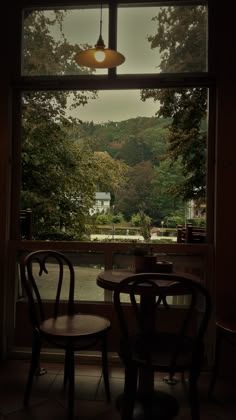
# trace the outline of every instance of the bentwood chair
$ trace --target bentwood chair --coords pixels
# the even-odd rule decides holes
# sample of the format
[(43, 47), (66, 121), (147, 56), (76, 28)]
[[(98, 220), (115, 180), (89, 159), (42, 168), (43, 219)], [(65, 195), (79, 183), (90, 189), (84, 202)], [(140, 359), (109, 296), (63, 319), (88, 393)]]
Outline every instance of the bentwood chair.
[[(29, 316), (32, 327), (32, 347), (31, 362), (24, 397), (24, 404), (28, 405), (32, 387), (34, 375), (36, 374), (40, 365), (40, 353), (42, 345), (46, 343), (55, 348), (60, 348), (64, 350), (64, 386), (68, 385), (68, 418), (72, 420), (74, 409), (74, 352), (91, 348), (101, 341), (102, 351), (102, 367), (107, 400), (110, 401), (110, 393), (108, 372), (107, 349), (107, 337), (110, 326), (110, 321), (100, 316), (81, 313), (77, 313), (74, 300), (75, 277), (73, 265), (69, 259), (63, 254), (59, 252), (51, 250), (39, 250), (31, 253), (24, 257), (20, 262), (21, 278), (23, 287), (27, 295), (29, 307)], [(47, 285), (51, 287), (55, 284), (53, 308), (51, 314), (48, 313), (45, 303), (40, 295), (40, 291)], [(64, 297), (66, 293), (66, 308), (62, 314), (61, 312), (62, 290)]]
[(208, 392), (208, 396), (211, 397), (216, 383), (220, 364), (222, 346), (223, 342), (227, 342), (232, 345), (236, 347), (236, 319), (218, 319), (216, 322), (216, 336), (215, 351), (214, 360), (211, 378)]
[[(211, 313), (211, 299), (205, 287), (199, 283), (182, 276), (173, 274), (147, 273), (141, 273), (128, 277), (120, 282), (114, 293), (114, 303), (121, 330), (121, 338), (119, 354), (125, 368), (125, 381), (123, 399), (121, 404), (122, 420), (128, 420), (132, 418), (136, 406), (135, 401), (140, 401), (139, 389), (137, 390), (138, 375), (140, 371), (163, 372), (168, 372), (171, 377), (178, 372), (182, 373), (185, 371), (189, 371), (189, 398), (192, 420), (200, 420), (197, 384), (204, 357), (204, 337)], [(180, 309), (177, 315), (178, 309), (171, 306), (171, 297), (178, 295), (188, 296), (186, 306)], [(175, 405), (166, 407), (157, 419), (171, 419), (177, 415), (178, 410)], [(148, 412), (149, 419), (155, 418), (154, 413)], [(127, 317), (128, 309), (132, 310), (129, 317)]]

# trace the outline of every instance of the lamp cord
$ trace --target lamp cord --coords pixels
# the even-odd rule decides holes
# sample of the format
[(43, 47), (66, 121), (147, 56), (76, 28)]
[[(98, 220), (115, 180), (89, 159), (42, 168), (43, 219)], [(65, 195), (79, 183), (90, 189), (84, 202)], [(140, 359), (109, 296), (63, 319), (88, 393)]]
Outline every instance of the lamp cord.
[(100, 37), (102, 34), (102, 4), (101, 2), (100, 16)]

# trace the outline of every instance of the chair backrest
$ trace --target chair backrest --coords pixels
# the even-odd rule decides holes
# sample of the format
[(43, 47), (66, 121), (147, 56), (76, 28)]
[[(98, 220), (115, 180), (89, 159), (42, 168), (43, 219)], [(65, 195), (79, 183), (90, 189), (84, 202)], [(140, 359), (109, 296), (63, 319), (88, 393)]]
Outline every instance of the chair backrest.
[(200, 227), (189, 225), (187, 225), (186, 238), (186, 242), (189, 243), (205, 243), (206, 241), (206, 228), (204, 227)]
[(20, 210), (20, 229), (21, 237), (22, 239), (31, 240), (32, 238), (32, 210), (30, 209), (26, 209), (24, 210)]
[[(69, 259), (63, 254), (57, 251), (51, 250), (37, 250), (39, 251), (34, 251), (23, 257), (20, 262), (20, 269), (22, 285), (27, 295), (29, 304), (30, 318), (32, 323), (35, 327), (39, 327), (40, 322), (44, 321), (46, 317), (43, 301), (40, 292), (40, 288), (47, 284), (52, 288), (53, 286), (53, 296), (55, 296), (52, 315), (55, 319), (59, 313), (59, 307), (62, 296), (62, 288), (66, 282), (67, 300), (67, 315), (74, 315), (74, 283), (75, 283), (73, 266)], [(64, 293), (63, 294), (63, 300), (65, 300)], [(39, 283), (44, 283), (39, 286)]]
[(184, 243), (186, 238), (186, 228), (181, 225), (177, 225), (177, 243)]
[[(166, 332), (166, 322), (168, 322), (168, 333), (174, 333), (175, 339), (175, 344), (173, 347), (173, 356), (172, 363), (174, 364), (180, 354), (185, 338), (190, 338), (194, 344), (195, 349), (203, 349), (203, 339), (211, 314), (211, 300), (208, 292), (204, 286), (190, 278), (172, 273), (141, 273), (130, 276), (119, 283), (114, 293), (114, 303), (120, 324), (122, 341), (128, 346), (134, 336), (141, 338), (148, 356), (148, 345), (152, 349), (153, 338), (163, 337)], [(176, 320), (176, 316), (171, 317), (171, 296), (187, 295), (189, 299), (184, 299), (189, 303), (181, 309), (182, 315), (181, 322)], [(132, 312), (128, 318), (127, 311), (127, 302), (131, 303), (130, 307)]]

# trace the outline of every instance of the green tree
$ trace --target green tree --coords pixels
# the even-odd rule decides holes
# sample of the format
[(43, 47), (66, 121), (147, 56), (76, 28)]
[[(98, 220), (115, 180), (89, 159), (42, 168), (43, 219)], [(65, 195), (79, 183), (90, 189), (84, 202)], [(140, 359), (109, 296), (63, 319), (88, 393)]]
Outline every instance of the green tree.
[(123, 143), (122, 147), (120, 150), (119, 157), (125, 161), (125, 162), (131, 166), (134, 166), (139, 163), (144, 161), (151, 160), (152, 158), (152, 151), (148, 144), (146, 142), (142, 135), (136, 135), (132, 134), (128, 136), (128, 137)]
[[(175, 192), (186, 200), (191, 199), (205, 199), (206, 187), (206, 158), (207, 140), (206, 127), (207, 93), (206, 88), (185, 88), (181, 89), (171, 89), (155, 90), (149, 89), (141, 91), (141, 99), (145, 101), (150, 98), (160, 103), (159, 116), (172, 119), (169, 136), (169, 157), (174, 161), (181, 160), (185, 181)], [(192, 6), (161, 7), (159, 14), (152, 19), (157, 22), (157, 30), (156, 34), (148, 38), (151, 48), (158, 48), (161, 56), (160, 72), (200, 72), (205, 70), (206, 50), (207, 11), (205, 6)]]
[[(31, 207), (33, 211), (33, 231), (34, 237), (46, 236), (52, 232), (69, 232), (71, 237), (81, 238), (86, 229), (86, 225), (89, 215), (89, 209), (93, 206), (96, 183), (94, 175), (94, 155), (86, 143), (79, 140), (79, 130), (74, 131), (74, 127), (78, 127), (78, 120), (68, 117), (68, 108), (84, 106), (91, 99), (97, 98), (96, 92), (33, 91), (24, 94), (22, 98), (22, 179), (21, 208)], [(63, 34), (62, 27), (63, 20), (66, 12), (56, 11), (37, 11), (29, 12), (24, 21), (23, 50), (23, 74), (28, 76), (76, 74), (90, 71), (78, 67), (74, 59), (74, 55), (81, 47), (77, 45), (70, 45)], [(53, 35), (56, 29), (59, 30), (57, 38)]]
[(120, 190), (126, 186), (127, 179), (126, 176), (128, 170), (128, 166), (122, 161), (113, 159), (107, 152), (102, 152), (98, 151), (94, 153), (94, 159), (96, 167), (96, 175), (97, 191), (104, 191), (111, 192), (115, 196)]
[(133, 214), (131, 218), (131, 225), (135, 226), (136, 227), (140, 227), (140, 233), (144, 238), (144, 240), (150, 240), (151, 236), (151, 230), (150, 232), (151, 224), (151, 218), (147, 215), (145, 213), (141, 207), (139, 211), (137, 214)]
[[(25, 117), (22, 129), (22, 171), (21, 204), (22, 208), (33, 208), (33, 233), (36, 238), (44, 232), (69, 230), (73, 227), (74, 232), (79, 238), (83, 234), (86, 221), (93, 203), (96, 184), (93, 161), (94, 155), (87, 144), (81, 144), (67, 139), (65, 127), (52, 120), (50, 114), (41, 115), (42, 108), (38, 107), (38, 103), (35, 103), (35, 112), (31, 111), (27, 114), (28, 105), (23, 113)], [(83, 182), (88, 178), (90, 182)]]
[(127, 174), (127, 183), (125, 187), (118, 193), (116, 201), (116, 205), (117, 211), (120, 211), (124, 216), (126, 220), (130, 220), (133, 214), (139, 212), (140, 208), (148, 215), (149, 208), (150, 186), (154, 175), (152, 163), (150, 161), (146, 161), (138, 164), (132, 167), (129, 167)]
[(84, 67), (79, 67), (74, 59), (74, 54), (88, 45), (70, 44), (63, 33), (63, 22), (67, 14), (67, 11), (57, 10), (53, 10), (49, 11), (43, 10), (25, 12), (23, 39), (23, 73), (28, 76), (49, 75), (82, 74), (87, 74), (92, 72)]
[(183, 216), (184, 212), (185, 205), (183, 199), (183, 197), (176, 194), (176, 190), (180, 189), (185, 181), (185, 179), (182, 173), (182, 169), (181, 165), (179, 161), (172, 163), (170, 159), (165, 159), (161, 161), (160, 165), (155, 167), (154, 172), (154, 176), (150, 186), (150, 197), (149, 214), (157, 225), (163, 220), (177, 214)]

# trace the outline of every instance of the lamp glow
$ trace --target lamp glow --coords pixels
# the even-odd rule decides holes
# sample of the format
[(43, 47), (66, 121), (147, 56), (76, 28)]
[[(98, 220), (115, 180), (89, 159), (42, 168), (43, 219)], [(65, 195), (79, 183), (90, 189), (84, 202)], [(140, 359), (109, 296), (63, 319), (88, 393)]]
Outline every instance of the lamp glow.
[(107, 48), (105, 48), (105, 44), (102, 35), (102, 3), (101, 5), (100, 31), (99, 37), (97, 43), (94, 48), (92, 48), (78, 52), (74, 58), (78, 65), (93, 68), (112, 68), (116, 67), (121, 64), (125, 61), (125, 57), (120, 53), (118, 51)]
[(96, 52), (95, 50), (94, 56), (96, 61), (100, 63), (102, 63), (105, 59), (105, 55), (106, 57), (104, 50), (99, 50), (99, 48)]

